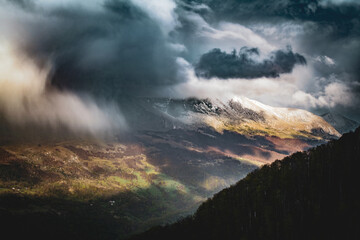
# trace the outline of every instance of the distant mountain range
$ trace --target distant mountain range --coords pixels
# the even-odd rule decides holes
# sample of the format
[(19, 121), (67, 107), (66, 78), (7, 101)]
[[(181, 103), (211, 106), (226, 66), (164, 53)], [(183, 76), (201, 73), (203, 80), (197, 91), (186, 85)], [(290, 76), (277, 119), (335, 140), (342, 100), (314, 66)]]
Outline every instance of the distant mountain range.
[(235, 183), (257, 168), (298, 151), (302, 151), (341, 136), (334, 128), (320, 117), (303, 110), (271, 107), (250, 99), (239, 97), (225, 102), (218, 100), (201, 99), (127, 98), (122, 109), (133, 131), (106, 142), (80, 139), (25, 141), (5, 141), (0, 146), (0, 215), (13, 220), (14, 226), (19, 227), (18, 222), (27, 227), (23, 232), (37, 235), (46, 228), (45, 234), (56, 233), (65, 238), (88, 239), (112, 239), (126, 236), (146, 229), (152, 226), (169, 222), (191, 213), (204, 201), (215, 193)]
[(332, 113), (329, 112), (329, 113), (322, 114), (321, 117), (335, 128), (338, 132), (342, 134), (353, 130), (359, 127), (360, 123), (359, 123), (344, 116), (340, 114)]
[(235, 185), (220, 192), (200, 206), (195, 214), (171, 225), (154, 228), (147, 232), (132, 238), (133, 240), (158, 239), (210, 239), (308, 239), (359, 239), (360, 211), (360, 182), (357, 176), (360, 165), (360, 127), (354, 132), (346, 133), (339, 139), (304, 152), (299, 152), (273, 163), (251, 173)]

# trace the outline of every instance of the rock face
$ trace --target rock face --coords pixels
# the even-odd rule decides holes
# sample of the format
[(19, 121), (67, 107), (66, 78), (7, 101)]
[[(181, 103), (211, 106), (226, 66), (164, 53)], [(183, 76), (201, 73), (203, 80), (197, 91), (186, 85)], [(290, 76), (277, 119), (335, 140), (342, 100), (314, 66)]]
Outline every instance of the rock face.
[(351, 131), (357, 128), (360, 124), (360, 123), (359, 123), (344, 116), (339, 114), (329, 112), (329, 113), (322, 114), (321, 117), (334, 127), (339, 133), (343, 134), (343, 133)]

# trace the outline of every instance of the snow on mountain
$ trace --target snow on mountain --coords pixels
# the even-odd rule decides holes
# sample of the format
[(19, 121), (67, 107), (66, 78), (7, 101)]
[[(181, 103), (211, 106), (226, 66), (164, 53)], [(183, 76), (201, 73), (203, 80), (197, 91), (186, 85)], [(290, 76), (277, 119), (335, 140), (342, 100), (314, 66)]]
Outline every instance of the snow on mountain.
[(305, 110), (290, 108), (281, 108), (269, 106), (254, 100), (244, 97), (237, 97), (225, 102), (220, 100), (200, 99), (193, 98), (187, 99), (152, 99), (151, 101), (153, 108), (161, 112), (170, 118), (176, 118), (177, 122), (173, 127), (195, 127), (208, 126), (214, 128), (217, 132), (230, 131), (237, 132), (241, 134), (248, 135), (276, 136), (282, 138), (326, 139), (339, 137), (340, 133), (332, 126), (322, 118)]

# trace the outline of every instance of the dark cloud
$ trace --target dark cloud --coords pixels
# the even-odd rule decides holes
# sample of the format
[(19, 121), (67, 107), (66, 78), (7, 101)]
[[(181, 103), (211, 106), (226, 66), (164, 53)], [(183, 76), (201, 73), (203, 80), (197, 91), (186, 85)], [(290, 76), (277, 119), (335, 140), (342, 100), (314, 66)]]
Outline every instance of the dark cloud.
[(25, 9), (32, 9), (35, 5), (33, 1), (29, 0), (5, 0), (8, 2), (15, 5)]
[[(103, 136), (128, 131), (139, 110), (132, 100), (139, 96), (154, 96), (157, 88), (175, 84), (184, 80), (179, 74), (179, 67), (177, 62), (178, 50), (168, 34), (174, 28), (171, 4), (165, 5), (160, 14), (151, 8), (153, 3), (145, 2), (141, 5), (132, 0), (56, 1), (24, 0), (0, 0), (0, 60), (2, 65), (7, 64), (15, 67), (10, 69), (0, 68), (0, 127), (0, 136), (3, 132), (16, 133), (9, 126), (26, 128), (38, 127), (51, 135), (55, 132), (69, 132), (77, 134)], [(24, 76), (20, 77), (13, 72), (19, 70)]]
[[(54, 7), (49, 10), (30, 8), (26, 10), (38, 16), (40, 20), (36, 20), (25, 24), (26, 28), (27, 39), (23, 47), (30, 57), (37, 60), (41, 64), (51, 58), (53, 66), (52, 76), (50, 80), (52, 85), (58, 88), (84, 92), (111, 99), (117, 96), (125, 94), (130, 95), (146, 95), (154, 88), (178, 82), (176, 58), (177, 52), (169, 46), (170, 43), (157, 22), (152, 19), (143, 11), (127, 0), (106, 0), (104, 5), (95, 10), (72, 6), (60, 7)], [(26, 6), (25, 1), (17, 1), (22, 7)]]
[(235, 49), (233, 52), (229, 53), (224, 52), (219, 49), (214, 49), (207, 53), (201, 56), (200, 60), (196, 66), (196, 71), (197, 75), (207, 78), (216, 77), (225, 79), (232, 78), (249, 78), (270, 77), (274, 78), (279, 76), (284, 73), (290, 73), (296, 64), (306, 64), (306, 59), (298, 53), (294, 53), (289, 46), (286, 51), (278, 50), (271, 53), (269, 58), (264, 60), (258, 61), (254, 59), (254, 56), (259, 56), (259, 50), (256, 48), (252, 48), (242, 47), (238, 54)]
[(334, 4), (330, 1), (324, 5), (325, 1), (317, 0), (279, 0), (275, 1), (259, 0), (252, 1), (248, 0), (229, 0), (225, 1), (209, 0), (182, 0), (185, 2), (190, 3), (205, 4), (210, 7), (211, 11), (204, 11), (199, 12), (208, 19), (212, 18), (219, 20), (241, 21), (244, 22), (249, 21), (254, 22), (254, 21), (258, 22), (271, 20), (275, 22), (281, 19), (289, 20), (312, 21), (322, 23), (332, 23), (336, 25), (342, 25), (345, 27), (344, 31), (353, 27), (353, 25), (347, 26), (345, 25), (354, 19), (359, 19), (359, 14), (360, 5), (355, 3), (357, 1), (340, 4)]

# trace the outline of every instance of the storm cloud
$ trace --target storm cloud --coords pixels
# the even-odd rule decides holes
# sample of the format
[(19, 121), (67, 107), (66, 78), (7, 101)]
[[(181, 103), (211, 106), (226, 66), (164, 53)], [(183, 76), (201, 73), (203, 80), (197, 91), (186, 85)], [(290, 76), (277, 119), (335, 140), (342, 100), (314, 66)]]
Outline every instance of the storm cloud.
[[(145, 90), (149, 91), (156, 86), (169, 84), (177, 81), (176, 51), (168, 40), (168, 32), (173, 27), (171, 21), (175, 21), (170, 12), (169, 16), (153, 15), (147, 11), (149, 3), (138, 1), (107, 0), (103, 2), (97, 1), (81, 5), (78, 1), (61, 4), (36, 5), (34, 0), (34, 6), (25, 8), (24, 20), (15, 16), (13, 20), (23, 27), (23, 37), (27, 40), (20, 45), (29, 56), (40, 64), (49, 60), (53, 63), (52, 75), (50, 80), (52, 85), (62, 89), (68, 89), (76, 91), (84, 91), (107, 98), (112, 98), (117, 95), (128, 94), (139, 95)], [(25, 6), (24, 1), (20, 1), (21, 6)], [(171, 1), (159, 1), (163, 4)], [(172, 9), (164, 9), (165, 13)]]
[(152, 1), (132, 0), (94, 0), (85, 2), (79, 1), (64, 1), (0, 0), (0, 29), (2, 33), (0, 40), (2, 48), (0, 80), (0, 119), (2, 123), (18, 126), (37, 125), (49, 129), (67, 129), (77, 134), (82, 132), (97, 135), (108, 132), (116, 133), (126, 125), (120, 110), (123, 104), (121, 100), (127, 97), (134, 97), (152, 94), (154, 88), (173, 84), (182, 80), (178, 75), (177, 56), (178, 50), (168, 35), (177, 25), (176, 16), (173, 10), (177, 5), (171, 0)]
[(286, 50), (278, 50), (271, 53), (268, 59), (260, 60), (256, 60), (255, 58), (260, 56), (259, 50), (256, 48), (250, 48), (244, 47), (239, 50), (238, 54), (235, 49), (230, 53), (223, 52), (219, 49), (214, 49), (209, 52), (202, 55), (199, 62), (195, 67), (197, 75), (207, 78), (216, 77), (224, 79), (233, 78), (246, 78), (250, 79), (254, 78), (267, 77), (275, 78), (280, 76), (280, 74), (291, 72), (296, 64), (306, 64), (306, 61), (304, 57), (297, 53), (293, 53), (290, 47)]
[[(91, 0), (87, 1), (73, 0), (0, 0), (0, 45), (9, 47), (0, 58), (0, 65), (6, 66), (12, 58), (15, 62), (18, 75), (9, 74), (9, 68), (2, 67), (0, 75), (1, 92), (0, 103), (0, 120), (5, 119), (15, 125), (25, 126), (29, 123), (48, 126), (54, 128), (64, 127), (73, 131), (91, 132), (95, 129), (94, 135), (106, 131), (111, 132), (126, 124), (116, 124), (125, 120), (132, 121), (129, 111), (136, 113), (137, 109), (131, 104), (139, 97), (214, 97), (243, 95), (271, 105), (304, 108), (316, 113), (327, 111), (337, 111), (360, 121), (360, 3), (350, 0), (285, 0), (273, 1), (257, 0), (253, 1), (241, 0)], [(70, 104), (72, 98), (76, 103), (70, 108), (62, 107)], [(26, 78), (30, 68), (31, 78)]]

